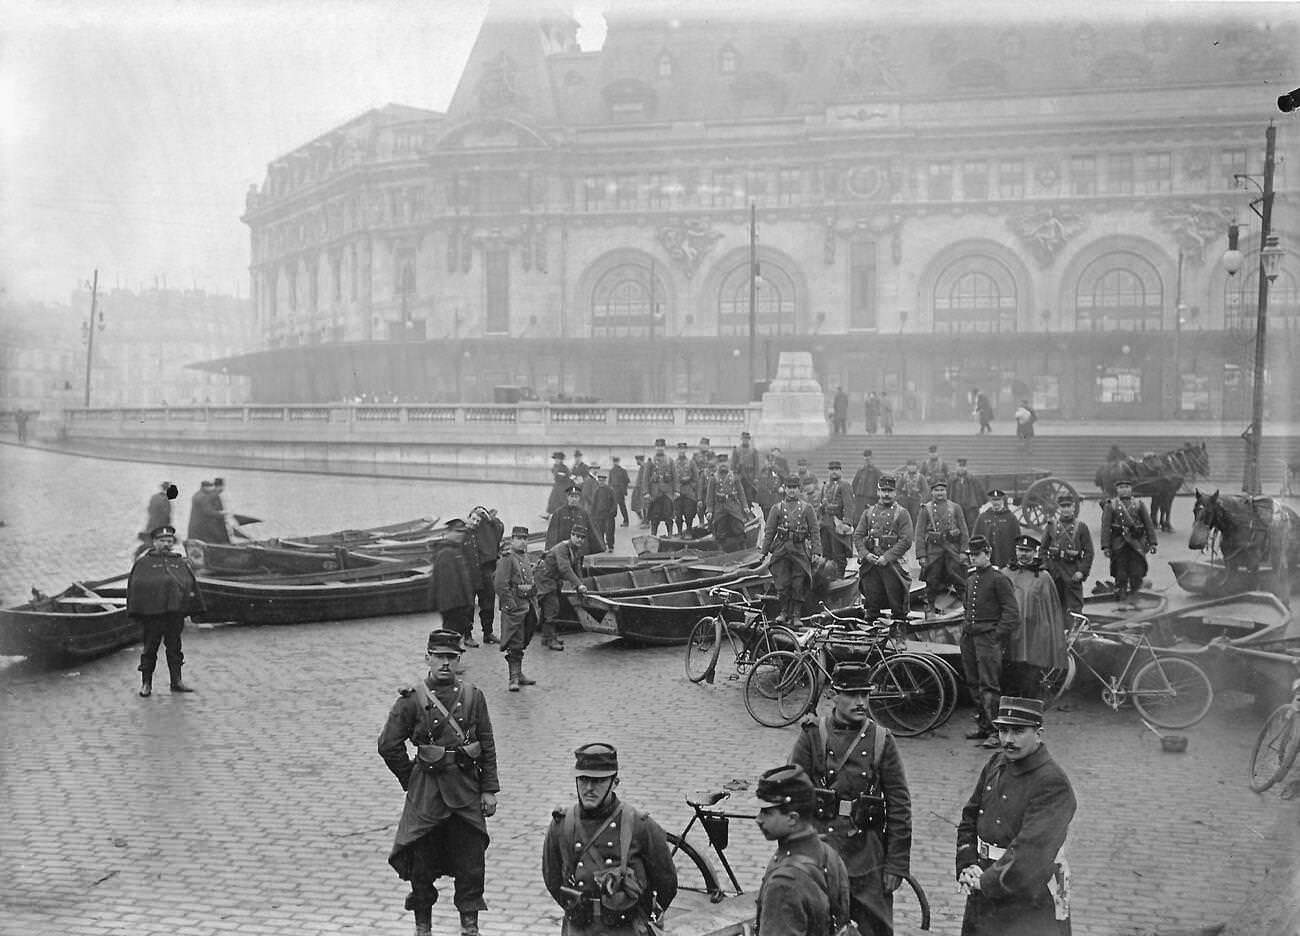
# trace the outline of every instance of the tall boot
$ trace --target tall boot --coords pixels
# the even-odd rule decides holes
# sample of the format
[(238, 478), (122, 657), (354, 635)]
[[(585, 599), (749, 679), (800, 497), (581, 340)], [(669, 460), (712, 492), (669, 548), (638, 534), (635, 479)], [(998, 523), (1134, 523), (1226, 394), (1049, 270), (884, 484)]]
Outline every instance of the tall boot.
[(525, 675), (522, 669), (522, 664), (524, 655), (521, 650), (516, 662), (518, 682), (519, 686), (530, 686), (536, 684), (536, 680), (530, 678)]
[(998, 729), (994, 722), (997, 716), (1000, 700), (1000, 694), (992, 692), (982, 692), (984, 717), (983, 725), (989, 736), (984, 742), (984, 747), (991, 748), (999, 747)]
[(173, 693), (190, 693), (196, 690), (183, 683), (181, 674), (183, 669), (181, 664), (169, 664), (170, 680), (170, 688)]
[(141, 681), (141, 686), (138, 693), (140, 697), (145, 698), (150, 697), (152, 693), (152, 672), (142, 672)]
[(431, 907), (422, 907), (414, 910), (415, 926), (415, 936), (432, 936), (432, 929), (431, 925), (432, 911)]
[(460, 932), (461, 936), (480, 936), (478, 921), (479, 911), (460, 911)]
[(520, 689), (520, 678), (521, 661), (511, 655), (507, 660), (509, 676), (508, 677), (508, 691), (517, 693)]

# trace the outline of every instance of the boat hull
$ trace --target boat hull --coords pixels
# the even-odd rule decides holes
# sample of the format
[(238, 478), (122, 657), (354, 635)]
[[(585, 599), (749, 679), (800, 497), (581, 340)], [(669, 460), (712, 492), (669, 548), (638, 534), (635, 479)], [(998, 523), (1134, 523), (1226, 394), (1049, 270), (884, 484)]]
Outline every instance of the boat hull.
[(141, 639), (141, 627), (125, 614), (125, 574), (114, 578), (86, 584), (103, 602), (96, 602), (78, 585), (44, 601), (26, 603), (14, 608), (0, 610), (0, 655), (21, 656), (45, 665), (60, 665), (92, 660), (137, 642)]
[(194, 620), (255, 625), (268, 624), (288, 624), (389, 616), (431, 611), (431, 567), (423, 566), (342, 572), (333, 579), (318, 577), (310, 581), (300, 581), (305, 577), (270, 576), (229, 579), (200, 575), (198, 579), (206, 610), (194, 616)]

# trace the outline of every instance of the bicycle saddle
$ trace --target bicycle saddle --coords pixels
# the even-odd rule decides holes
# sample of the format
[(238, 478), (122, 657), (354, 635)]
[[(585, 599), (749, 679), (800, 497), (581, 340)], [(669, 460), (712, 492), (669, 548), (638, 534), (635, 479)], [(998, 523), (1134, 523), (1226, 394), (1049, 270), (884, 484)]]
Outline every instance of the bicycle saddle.
[(712, 806), (716, 804), (730, 795), (729, 791), (720, 790), (716, 791), (701, 791), (686, 795), (686, 802), (694, 808), (702, 808)]

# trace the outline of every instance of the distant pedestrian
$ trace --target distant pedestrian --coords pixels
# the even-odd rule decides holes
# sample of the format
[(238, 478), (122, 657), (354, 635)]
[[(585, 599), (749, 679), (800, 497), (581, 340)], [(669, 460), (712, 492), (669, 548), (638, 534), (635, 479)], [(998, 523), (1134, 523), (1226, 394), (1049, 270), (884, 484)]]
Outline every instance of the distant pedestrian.
[(544, 516), (548, 518), (557, 510), (565, 504), (565, 494), (572, 481), (572, 473), (565, 461), (565, 452), (555, 450), (552, 454), (552, 464), (550, 470), (552, 487), (549, 494)]
[(849, 399), (842, 387), (837, 387), (832, 406), (832, 433), (842, 435), (847, 433), (848, 410)]
[[(388, 862), (411, 887), (405, 906), (414, 913), (417, 936), (431, 936), (432, 905), (438, 900), (437, 880), (444, 875), (454, 878), (454, 905), (459, 912), (461, 936), (479, 936), (478, 917), (484, 909), (485, 852), (489, 843), (486, 820), (496, 813), (499, 784), (495, 743), (487, 702), (481, 690), (459, 676), (457, 670), (463, 650), (460, 633), (436, 629), (428, 637), (425, 659), (429, 674), (412, 687), (400, 690), (377, 742), (378, 752), (407, 794)], [(417, 753), (413, 761), (408, 754), (408, 743)]]
[(508, 549), (499, 561), (494, 574), (494, 586), (501, 609), (501, 646), (508, 665), (508, 691), (519, 691), (521, 686), (533, 685), (536, 681), (523, 674), (522, 665), (525, 652), (533, 634), (541, 622), (533, 567), (527, 556), (528, 527), (515, 525), (511, 532)]
[(979, 434), (992, 433), (991, 423), (993, 418), (993, 408), (989, 397), (978, 388), (974, 388), (972, 392), (973, 412), (979, 423)]
[(608, 477), (609, 485), (615, 498), (617, 512), (622, 517), (622, 527), (628, 527), (630, 521), (627, 503), (627, 496), (630, 484), (630, 478), (627, 471), (621, 464), (620, 456), (612, 456), (611, 461), (612, 462)]
[(1035, 434), (1036, 413), (1027, 400), (1022, 399), (1015, 412), (1017, 438), (1021, 441), (1021, 451), (1025, 454), (1030, 454), (1032, 450), (1032, 440)]
[(192, 496), (187, 535), (187, 539), (220, 544), (230, 542), (225, 518), (221, 511), (220, 501), (215, 491), (213, 481), (205, 480), (200, 483), (200, 489)]
[(172, 525), (172, 502), (178, 497), (178, 487), (170, 481), (165, 481), (160, 484), (160, 489), (151, 496), (148, 502), (146, 523), (143, 531), (137, 535), (141, 543), (136, 552), (136, 557), (150, 548), (152, 541), (152, 532), (160, 527)]
[(471, 510), (467, 519), (468, 536), (467, 541), (472, 548), (479, 570), (475, 583), (476, 587), (475, 596), (478, 606), (478, 613), (484, 644), (496, 644), (497, 640), (494, 632), (496, 597), (494, 580), (502, 545), (505, 527), (494, 509), (479, 505)]
[(885, 435), (892, 435), (894, 430), (894, 405), (887, 392), (882, 392), (880, 400), (880, 412), (883, 431)]
[(478, 570), (467, 545), (468, 531), (465, 521), (459, 517), (447, 521), (447, 532), (442, 543), (434, 547), (430, 585), (430, 607), (442, 615), (444, 627), (459, 634), (467, 645), (477, 647), (478, 643), (472, 639), (473, 606), (476, 592), (475, 583)]
[(608, 484), (606, 475), (598, 473), (594, 478), (596, 486), (592, 495), (592, 520), (597, 537), (603, 542), (607, 550), (612, 552), (615, 547), (615, 523), (617, 512), (617, 506), (613, 492)]
[(648, 528), (648, 522), (646, 518), (645, 492), (646, 488), (646, 477), (648, 470), (648, 463), (644, 454), (635, 454), (635, 461), (637, 466), (635, 479), (633, 480), (631, 499), (632, 510), (637, 517), (640, 528)]
[(127, 578), (127, 615), (142, 627), (143, 645), (139, 667), (141, 678), (140, 697), (150, 697), (159, 644), (165, 644), (171, 691), (180, 694), (194, 691), (182, 681), (183, 663), (182, 632), (186, 616), (203, 609), (203, 601), (193, 569), (186, 558), (174, 552), (176, 542), (175, 529), (169, 525), (162, 525), (151, 531), (151, 548), (136, 559)]
[(28, 435), (28, 423), (31, 413), (20, 408), (15, 413), (15, 418), (17, 434), (17, 439), (19, 443), (25, 443)]
[(880, 416), (880, 401), (875, 392), (870, 392), (867, 397), (864, 404), (865, 426), (867, 434), (873, 435), (878, 431), (878, 427)]

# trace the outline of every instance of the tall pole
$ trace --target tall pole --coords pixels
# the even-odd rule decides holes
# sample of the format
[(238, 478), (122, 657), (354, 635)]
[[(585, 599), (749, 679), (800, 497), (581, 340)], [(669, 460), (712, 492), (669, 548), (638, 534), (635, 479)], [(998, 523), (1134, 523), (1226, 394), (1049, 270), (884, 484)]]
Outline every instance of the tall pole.
[(1174, 409), (1174, 415), (1176, 419), (1181, 413), (1182, 392), (1181, 371), (1181, 336), (1182, 314), (1182, 283), (1184, 256), (1181, 246), (1178, 253), (1176, 286), (1175, 309), (1174, 385), (1173, 389)]
[(757, 280), (759, 272), (756, 250), (757, 243), (756, 226), (756, 203), (751, 200), (749, 231), (749, 312), (748, 383), (746, 393), (747, 403), (753, 394), (755, 373), (756, 321)]
[(649, 275), (649, 336), (651, 344), (651, 372), (649, 376), (650, 384), (650, 402), (659, 402), (658, 388), (659, 384), (659, 376), (658, 372), (661, 362), (657, 354), (654, 342), (655, 336), (656, 313), (655, 290), (655, 278), (656, 272), (655, 259), (652, 255), (650, 262)]
[(93, 344), (95, 329), (95, 318), (97, 302), (97, 288), (98, 272), (96, 267), (93, 274), (92, 291), (92, 302), (87, 330), (87, 353), (84, 396), (84, 407), (89, 408), (90, 404), (91, 382), (91, 371), (93, 356)]
[(1266, 342), (1268, 283), (1264, 251), (1271, 233), (1271, 219), (1273, 196), (1276, 128), (1271, 122), (1266, 133), (1266, 148), (1264, 170), (1264, 185), (1261, 209), (1261, 229), (1258, 274), (1258, 291), (1252, 408), (1252, 421), (1245, 437), (1247, 449), (1243, 486), (1244, 491), (1251, 494), (1261, 494), (1260, 459), (1264, 402), (1264, 383), (1266, 363)]

